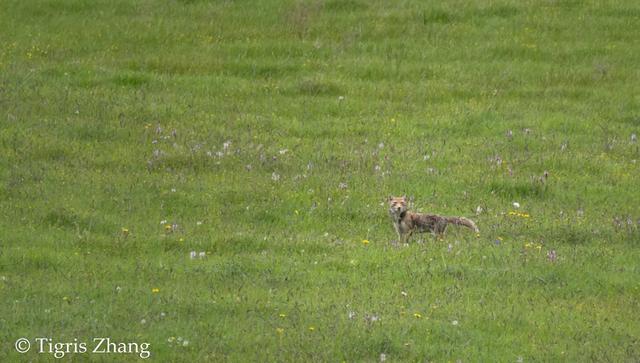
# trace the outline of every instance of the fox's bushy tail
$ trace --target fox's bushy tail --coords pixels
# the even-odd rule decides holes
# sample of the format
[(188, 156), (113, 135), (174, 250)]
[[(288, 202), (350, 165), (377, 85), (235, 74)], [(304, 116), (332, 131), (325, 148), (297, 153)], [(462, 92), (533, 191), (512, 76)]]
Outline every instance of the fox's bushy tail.
[(479, 233), (479, 230), (475, 223), (471, 220), (467, 218), (463, 217), (447, 217), (447, 222), (453, 224), (464, 226), (471, 229), (476, 233)]

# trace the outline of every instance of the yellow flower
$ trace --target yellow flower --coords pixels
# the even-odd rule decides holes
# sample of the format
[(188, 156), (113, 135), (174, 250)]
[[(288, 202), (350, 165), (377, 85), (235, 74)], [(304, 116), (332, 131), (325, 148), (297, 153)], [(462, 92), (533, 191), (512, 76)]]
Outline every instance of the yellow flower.
[(362, 240), (363, 245), (367, 245), (371, 242), (369, 240), (365, 239)]
[(422, 316), (421, 314), (416, 312), (416, 313), (413, 314), (415, 318), (419, 319), (423, 317)]
[(315, 331), (316, 328), (313, 326), (311, 326), (307, 329), (309, 329), (309, 331)]
[(279, 334), (283, 334), (284, 333), (284, 329), (282, 328), (276, 328), (276, 332)]
[(152, 293), (159, 293), (160, 291), (160, 289), (158, 288), (152, 288)]
[(129, 229), (125, 227), (122, 227), (121, 230), (122, 233), (126, 235), (127, 234), (129, 233)]
[(280, 313), (279, 316), (281, 318), (285, 318), (286, 316), (286, 314), (282, 313)]

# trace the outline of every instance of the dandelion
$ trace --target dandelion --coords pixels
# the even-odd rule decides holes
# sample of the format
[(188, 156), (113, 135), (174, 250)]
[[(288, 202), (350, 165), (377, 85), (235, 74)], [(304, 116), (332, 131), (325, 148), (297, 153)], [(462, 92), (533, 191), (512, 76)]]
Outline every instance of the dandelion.
[(282, 313), (280, 313), (279, 316), (281, 318), (285, 318), (286, 316), (286, 314)]
[(376, 322), (380, 320), (380, 317), (376, 315), (372, 315), (366, 314), (365, 317), (365, 321), (368, 321), (366, 322), (371, 323)]
[(404, 291), (401, 291), (401, 295), (404, 297), (407, 297), (408, 295), (408, 293)]
[(423, 316), (419, 313), (417, 312), (412, 315), (417, 319), (421, 319), (422, 317)]
[(362, 244), (366, 246), (367, 245), (371, 242), (370, 241), (366, 239), (363, 239), (362, 242)]
[(146, 322), (146, 319), (143, 319), (139, 322), (143, 325), (146, 324), (147, 320)]
[(185, 339), (184, 341), (183, 339), (182, 346), (185, 347), (189, 345), (189, 341)]
[(314, 332), (316, 328), (313, 326), (309, 326), (308, 330), (313, 332), (313, 330)]
[(518, 208), (520, 208), (520, 204), (517, 202), (513, 202), (513, 207), (517, 209)]
[(160, 289), (158, 288), (152, 288), (151, 292), (152, 290), (152, 293), (156, 294), (154, 293), (159, 293), (160, 291)]
[(284, 328), (282, 328), (278, 327), (277, 329), (276, 327), (276, 332), (281, 335), (284, 333)]
[(279, 181), (280, 179), (280, 175), (275, 172), (273, 172), (271, 177), (273, 181)]
[(127, 237), (129, 234), (129, 229), (124, 227), (122, 227), (121, 230), (122, 235), (125, 237)]
[(385, 353), (381, 353), (379, 357), (379, 360), (381, 363), (386, 361), (386, 355)]
[(452, 323), (452, 325), (456, 326), (460, 324), (459, 323), (457, 320), (453, 320)]
[(556, 262), (557, 258), (557, 254), (555, 250), (551, 250), (547, 252), (547, 257), (549, 261), (553, 263)]
[(167, 224), (163, 227), (165, 228), (165, 232), (167, 233), (171, 233), (173, 230), (172, 231), (172, 226), (173, 225)]
[(339, 96), (338, 99), (338, 101), (344, 101), (345, 99), (345, 97), (343, 96)]
[(202, 225), (204, 223), (201, 221), (197, 221), (196, 224), (198, 226)]
[(507, 214), (510, 216), (515, 216), (523, 218), (528, 218), (532, 217), (528, 213), (524, 212), (511, 211)]

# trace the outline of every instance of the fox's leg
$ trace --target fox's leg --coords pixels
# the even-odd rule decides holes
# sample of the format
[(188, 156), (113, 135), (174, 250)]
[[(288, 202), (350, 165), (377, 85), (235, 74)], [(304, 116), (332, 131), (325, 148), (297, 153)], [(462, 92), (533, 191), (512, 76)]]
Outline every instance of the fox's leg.
[(400, 243), (402, 239), (402, 236), (399, 228), (397, 224), (394, 223), (394, 228), (396, 233), (398, 237), (398, 243)]
[(413, 232), (413, 230), (411, 230), (407, 232), (404, 237), (404, 242), (402, 243), (408, 243), (409, 239), (411, 236)]
[(441, 240), (445, 237), (444, 236), (447, 226), (447, 222), (444, 220), (443, 220), (436, 224), (436, 225), (434, 228), (437, 239)]

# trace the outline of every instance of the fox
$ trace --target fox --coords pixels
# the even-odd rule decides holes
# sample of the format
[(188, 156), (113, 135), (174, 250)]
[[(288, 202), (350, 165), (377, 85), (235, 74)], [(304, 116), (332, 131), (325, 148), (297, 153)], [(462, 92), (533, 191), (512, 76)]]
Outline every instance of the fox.
[(479, 229), (473, 221), (464, 217), (449, 217), (430, 214), (424, 214), (412, 212), (408, 210), (408, 202), (406, 196), (398, 197), (388, 196), (389, 209), (389, 213), (393, 221), (393, 225), (399, 239), (399, 243), (406, 243), (414, 232), (422, 233), (425, 232), (430, 232), (436, 237), (441, 238), (449, 224), (459, 225), (464, 226), (472, 230), (476, 233), (479, 233)]

